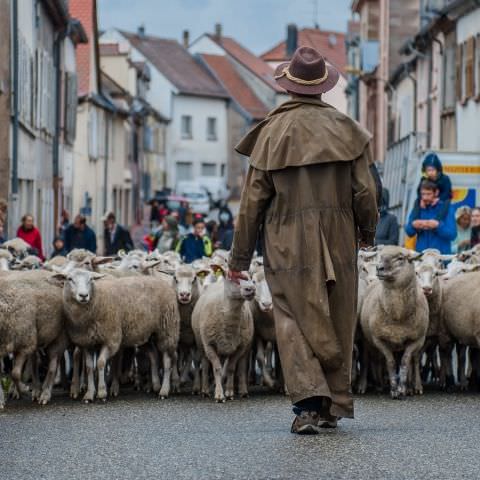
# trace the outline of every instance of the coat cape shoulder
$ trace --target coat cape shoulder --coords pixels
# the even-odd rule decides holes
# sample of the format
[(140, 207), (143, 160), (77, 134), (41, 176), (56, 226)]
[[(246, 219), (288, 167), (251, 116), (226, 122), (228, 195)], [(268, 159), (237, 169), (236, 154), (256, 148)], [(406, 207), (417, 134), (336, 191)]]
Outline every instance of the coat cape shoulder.
[(333, 107), (316, 98), (300, 97), (286, 102), (269, 113), (267, 117), (250, 131), (238, 144), (234, 150), (250, 158), (250, 165), (257, 169), (265, 171), (280, 170), (289, 167), (297, 167), (325, 163), (344, 161), (351, 161), (361, 156), (371, 139), (371, 134), (352, 119), (338, 111)]

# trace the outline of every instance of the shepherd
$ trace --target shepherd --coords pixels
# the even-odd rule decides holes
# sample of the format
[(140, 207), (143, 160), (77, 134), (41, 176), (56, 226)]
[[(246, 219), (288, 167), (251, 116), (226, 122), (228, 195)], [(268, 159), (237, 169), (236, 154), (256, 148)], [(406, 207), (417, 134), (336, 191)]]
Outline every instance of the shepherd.
[(291, 95), (291, 99), (274, 110), (245, 136), (236, 147), (236, 151), (251, 158), (242, 194), (229, 265), (229, 278), (238, 282), (248, 270), (260, 231), (267, 280), (272, 293), (277, 340), (284, 377), (295, 415), (291, 431), (297, 434), (314, 434), (326, 427), (336, 427), (339, 417), (354, 418), (354, 409), (351, 388), (351, 373), (355, 318), (357, 279), (357, 248), (373, 245), (378, 214), (377, 207), (378, 186), (372, 173), (373, 163), (370, 145), (371, 135), (350, 118), (323, 101), (321, 96), (337, 84), (340, 73), (313, 48), (299, 47), (290, 62), (278, 65), (275, 74), (277, 82)]

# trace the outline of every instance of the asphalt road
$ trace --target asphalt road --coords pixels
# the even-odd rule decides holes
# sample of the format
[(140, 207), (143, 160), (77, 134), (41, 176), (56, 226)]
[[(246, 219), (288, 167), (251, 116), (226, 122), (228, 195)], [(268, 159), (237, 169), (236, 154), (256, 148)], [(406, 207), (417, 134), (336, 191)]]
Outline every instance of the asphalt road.
[(288, 433), (292, 418), (288, 401), (282, 396), (257, 395), (247, 400), (218, 405), (210, 401), (184, 396), (173, 398), (162, 402), (146, 395), (128, 393), (105, 404), (87, 405), (57, 397), (51, 405), (41, 408), (26, 401), (10, 402), (5, 411), (0, 413), (0, 479), (63, 479), (241, 479), (320, 479), (478, 479), (480, 466), (479, 444), (480, 434), (480, 395), (432, 394), (395, 402), (385, 397), (367, 396), (356, 400), (357, 418), (353, 421), (342, 420), (338, 429), (314, 437), (299, 437)]

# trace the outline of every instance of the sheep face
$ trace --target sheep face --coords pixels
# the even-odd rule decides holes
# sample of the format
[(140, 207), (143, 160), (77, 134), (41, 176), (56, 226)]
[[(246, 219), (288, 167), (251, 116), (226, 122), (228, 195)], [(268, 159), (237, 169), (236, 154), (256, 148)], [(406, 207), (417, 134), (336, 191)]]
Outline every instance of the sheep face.
[(424, 293), (427, 297), (431, 296), (433, 292), (435, 279), (439, 273), (435, 268), (430, 265), (426, 264), (420, 264), (416, 269), (417, 278), (420, 285)]
[(192, 300), (192, 293), (193, 287), (196, 281), (196, 274), (192, 267), (185, 265), (177, 268), (175, 272), (174, 277), (177, 295), (178, 302), (182, 304), (189, 304)]
[(255, 299), (261, 311), (266, 312), (272, 311), (273, 307), (272, 296), (266, 280), (264, 270), (260, 268), (252, 274), (252, 278), (255, 288)]
[(377, 267), (377, 277), (385, 284), (393, 286), (404, 286), (410, 283), (411, 279), (414, 274), (414, 267), (412, 263), (416, 258), (412, 253), (405, 249), (398, 247), (386, 247), (380, 252)]
[(90, 271), (75, 269), (66, 276), (66, 283), (65, 285), (66, 293), (78, 303), (83, 305), (89, 303), (93, 297), (94, 281), (104, 276)]

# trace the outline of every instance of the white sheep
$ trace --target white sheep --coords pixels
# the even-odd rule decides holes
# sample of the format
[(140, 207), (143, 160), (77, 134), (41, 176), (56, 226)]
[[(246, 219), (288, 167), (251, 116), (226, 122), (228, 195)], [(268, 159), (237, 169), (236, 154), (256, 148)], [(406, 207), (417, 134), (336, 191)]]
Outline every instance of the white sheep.
[[(378, 259), (377, 274), (380, 281), (371, 288), (364, 300), (360, 319), (363, 332), (367, 340), (381, 352), (385, 358), (389, 377), (392, 398), (398, 398), (407, 394), (407, 381), (413, 360), (414, 392), (419, 394), (423, 393), (423, 389), (420, 374), (420, 361), (419, 354), (424, 344), (429, 322), (428, 313), (428, 304), (421, 288), (417, 281), (413, 262), (416, 257), (409, 251), (400, 247), (386, 246), (379, 252)], [(403, 352), (399, 372), (399, 382), (397, 380), (395, 352)]]
[[(97, 398), (105, 399), (107, 395), (105, 379), (105, 368), (108, 360), (116, 355), (121, 347), (136, 347), (144, 345), (152, 338), (163, 357), (163, 381), (161, 388), (157, 365), (152, 364), (152, 382), (154, 391), (163, 399), (169, 396), (172, 367), (172, 360), (175, 356), (179, 334), (179, 315), (175, 292), (171, 286), (160, 278), (147, 276), (120, 278), (104, 278), (101, 274), (80, 269), (75, 269), (67, 274), (57, 274), (65, 279), (63, 303), (67, 315), (66, 328), (69, 337), (74, 344), (84, 349), (88, 376), (88, 388), (83, 401), (93, 401), (95, 394), (95, 387), (93, 379), (93, 358), (90, 349), (100, 346), (100, 352), (97, 360), (98, 380)], [(112, 384), (112, 395), (118, 394), (118, 383)]]
[[(223, 279), (211, 285), (200, 297), (194, 309), (192, 316), (192, 325), (195, 335), (197, 346), (202, 356), (202, 395), (209, 396), (209, 366), (212, 365), (215, 381), (215, 393), (214, 397), (217, 402), (223, 402), (234, 397), (234, 377), (238, 366), (239, 378), (239, 396), (248, 396), (247, 373), (247, 366), (249, 350), (253, 337), (253, 321), (248, 302), (254, 298), (255, 288), (251, 281), (241, 280), (239, 285), (227, 279)], [(222, 358), (226, 372), (226, 388), (224, 393), (222, 382)]]

